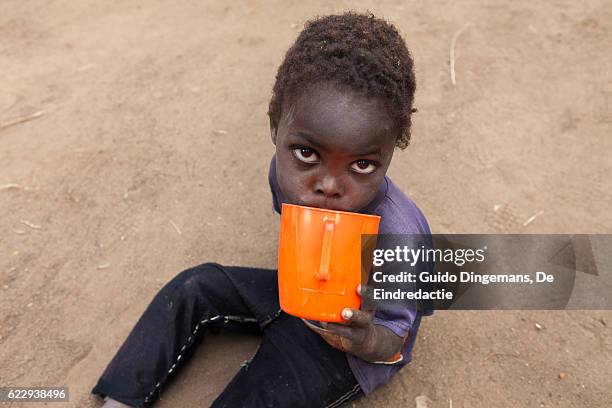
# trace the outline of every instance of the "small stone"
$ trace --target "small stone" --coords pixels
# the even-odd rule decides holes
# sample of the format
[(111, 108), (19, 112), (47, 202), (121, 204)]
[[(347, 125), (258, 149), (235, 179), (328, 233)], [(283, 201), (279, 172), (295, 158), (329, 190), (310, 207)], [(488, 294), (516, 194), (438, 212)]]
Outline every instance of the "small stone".
[(420, 395), (415, 398), (416, 408), (430, 408), (432, 401), (425, 395)]
[(541, 330), (543, 328), (539, 323), (535, 323), (535, 327), (537, 330)]
[(558, 376), (561, 380), (565, 378), (566, 374), (564, 372), (560, 372)]

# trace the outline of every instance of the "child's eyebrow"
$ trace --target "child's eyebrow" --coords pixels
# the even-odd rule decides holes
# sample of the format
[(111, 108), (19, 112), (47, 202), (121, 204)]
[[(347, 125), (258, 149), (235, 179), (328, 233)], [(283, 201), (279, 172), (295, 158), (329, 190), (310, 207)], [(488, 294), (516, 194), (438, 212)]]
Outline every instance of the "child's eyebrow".
[(316, 148), (325, 150), (324, 146), (323, 146), (317, 142), (307, 133), (300, 131), (298, 131), (294, 133), (294, 135), (303, 139)]
[(376, 147), (372, 147), (365, 151), (353, 154), (353, 156), (363, 156), (376, 155), (380, 155), (382, 151), (381, 150), (380, 146), (374, 146)]

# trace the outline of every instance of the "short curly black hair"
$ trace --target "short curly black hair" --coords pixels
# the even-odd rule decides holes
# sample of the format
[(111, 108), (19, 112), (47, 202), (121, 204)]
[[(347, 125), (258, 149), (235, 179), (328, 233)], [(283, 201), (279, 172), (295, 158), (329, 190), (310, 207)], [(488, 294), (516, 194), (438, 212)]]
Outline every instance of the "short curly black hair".
[(320, 82), (330, 82), (354, 90), (367, 96), (381, 98), (389, 110), (391, 116), (401, 131), (396, 142), (397, 146), (402, 149), (406, 148), (410, 141), (411, 116), (416, 84), (412, 58), (403, 39), (393, 25), (370, 14), (360, 14), (352, 12), (347, 12), (342, 14), (325, 16), (308, 21), (293, 45), (287, 52), (276, 76), (268, 113), (273, 127), (277, 129), (281, 116), (281, 110), (284, 103), (291, 103), (310, 85)]

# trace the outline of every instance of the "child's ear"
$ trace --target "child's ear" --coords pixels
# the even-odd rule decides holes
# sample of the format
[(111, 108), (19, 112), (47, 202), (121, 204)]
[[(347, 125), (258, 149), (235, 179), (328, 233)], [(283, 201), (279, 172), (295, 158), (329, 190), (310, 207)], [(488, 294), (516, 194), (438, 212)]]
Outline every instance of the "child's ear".
[(274, 145), (276, 145), (277, 127), (276, 125), (270, 117), (270, 130), (271, 140)]

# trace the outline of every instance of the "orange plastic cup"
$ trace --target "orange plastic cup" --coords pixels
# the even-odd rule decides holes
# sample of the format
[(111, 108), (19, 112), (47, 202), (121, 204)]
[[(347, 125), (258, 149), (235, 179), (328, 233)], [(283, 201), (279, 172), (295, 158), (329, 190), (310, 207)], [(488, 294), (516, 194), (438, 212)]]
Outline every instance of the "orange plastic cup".
[(356, 288), (361, 282), (363, 273), (369, 273), (372, 262), (362, 265), (361, 249), (362, 245), (362, 234), (377, 235), (380, 216), (369, 215), (286, 204), (282, 204), (278, 258), (278, 280), (280, 304), (283, 311), (295, 316), (318, 321), (339, 322), (344, 320), (341, 316), (342, 310), (347, 307), (356, 309), (360, 308), (360, 298), (356, 292)]

